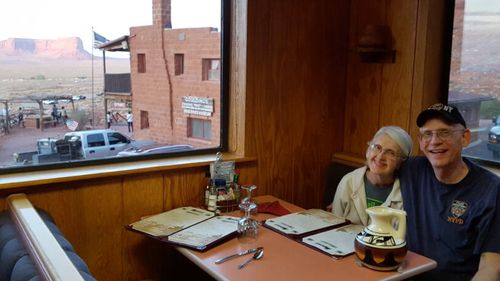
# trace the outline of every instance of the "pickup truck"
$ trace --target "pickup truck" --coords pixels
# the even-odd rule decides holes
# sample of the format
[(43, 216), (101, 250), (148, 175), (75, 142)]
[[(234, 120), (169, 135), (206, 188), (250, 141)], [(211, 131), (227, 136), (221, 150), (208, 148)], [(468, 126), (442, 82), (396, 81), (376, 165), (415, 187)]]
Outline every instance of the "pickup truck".
[(106, 129), (108, 130), (95, 130), (79, 131), (66, 133), (63, 139), (47, 138), (37, 140), (37, 151), (18, 153), (13, 154), (17, 163), (32, 164), (66, 161), (77, 160), (83, 160), (96, 159), (116, 156), (119, 152), (136, 145), (152, 144), (152, 141), (145, 141), (137, 142), (117, 131)]
[(496, 158), (500, 158), (500, 116), (497, 116), (492, 119), (493, 125), (490, 129), (489, 131), (488, 138), (488, 142), (487, 146), (488, 150), (492, 151), (493, 157)]

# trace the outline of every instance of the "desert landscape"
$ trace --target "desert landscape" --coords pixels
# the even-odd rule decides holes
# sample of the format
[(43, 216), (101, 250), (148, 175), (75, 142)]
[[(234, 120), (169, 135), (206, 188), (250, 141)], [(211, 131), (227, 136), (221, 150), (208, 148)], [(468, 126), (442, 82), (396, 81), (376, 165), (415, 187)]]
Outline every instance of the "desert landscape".
[[(85, 96), (85, 98), (74, 102), (75, 110), (85, 111), (90, 117), (92, 105), (92, 60), (37, 60), (19, 61), (0, 60), (0, 99), (13, 99), (29, 97), (64, 96)], [(0, 135), (0, 167), (7, 167), (14, 164), (12, 153), (36, 150), (36, 141), (41, 138), (51, 137), (55, 138), (63, 136), (65, 132), (71, 131), (65, 126), (61, 124), (54, 128), (48, 128), (43, 131), (29, 128), (22, 128), (17, 125), (9, 130), (9, 134)], [(94, 112), (96, 119), (95, 128), (104, 128), (104, 108), (102, 92), (103, 92), (103, 75), (102, 58), (97, 57), (94, 61)], [(129, 60), (110, 60), (106, 62), (108, 71), (116, 73), (129, 73)], [(21, 106), (25, 112), (36, 112), (38, 108), (38, 103), (16, 102), (9, 102), (9, 109), (14, 116)], [(56, 105), (59, 109), (64, 105), (70, 115), (72, 110), (70, 102), (61, 101)], [(114, 124), (113, 128), (125, 133), (126, 128), (125, 124)], [(49, 115), (52, 105), (44, 105), (45, 113)], [(4, 111), (3, 104), (0, 104), (0, 116)]]
[[(94, 94), (95, 112), (103, 113), (103, 101), (102, 97), (103, 87), (103, 65), (101, 57), (94, 58), (94, 74), (92, 79), (92, 60), (65, 60), (61, 61), (57, 60), (36, 60), (18, 61), (0, 60), (0, 99), (23, 99), (29, 97), (66, 96), (85, 96), (86, 98), (75, 103), (75, 108), (80, 109), (87, 110), (91, 109), (92, 91), (92, 87)], [(120, 60), (107, 60), (106, 64), (108, 73), (129, 73), (130, 66), (128, 60), (122, 59)], [(11, 103), (9, 107), (17, 110), (18, 107), (23, 107), (24, 109), (37, 108), (37, 103), (21, 103), (17, 104)]]
[[(59, 110), (64, 106), (70, 116), (73, 111), (85, 112), (90, 118), (92, 114), (92, 99), (94, 99), (94, 111), (95, 119), (94, 128), (104, 128), (103, 77), (104, 77), (102, 56), (95, 56), (92, 60), (92, 55), (85, 51), (78, 42), (79, 39), (74, 39), (75, 44), (65, 45), (58, 41), (57, 48), (39, 50), (27, 47), (26, 44), (5, 44), (9, 41), (0, 41), (0, 100), (8, 101), (9, 113), (11, 117), (17, 116), (19, 106), (24, 110), (26, 120), (32, 114), (38, 114), (39, 105), (35, 102), (29, 102), (30, 98), (42, 98), (56, 96), (64, 96), (79, 97), (72, 105), (70, 101), (59, 100), (56, 105)], [(37, 139), (44, 137), (57, 137), (70, 129), (60, 123), (57, 129), (53, 128), (43, 131), (22, 127), (15, 123), (8, 133), (0, 133), (0, 166), (12, 163), (12, 153), (27, 150), (33, 150)], [(106, 59), (106, 65), (107, 73), (130, 73), (129, 59)], [(5, 119), (5, 104), (0, 102), (0, 119)], [(44, 104), (44, 114), (50, 115), (52, 104)], [(96, 54), (103, 54), (96, 50)], [(22, 41), (26, 43), (27, 38)]]

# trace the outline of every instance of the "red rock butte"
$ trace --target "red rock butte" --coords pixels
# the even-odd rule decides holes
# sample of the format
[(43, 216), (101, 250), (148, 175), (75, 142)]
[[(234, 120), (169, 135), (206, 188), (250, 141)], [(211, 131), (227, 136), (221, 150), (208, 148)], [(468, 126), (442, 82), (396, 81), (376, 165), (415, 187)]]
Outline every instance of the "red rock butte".
[(71, 37), (65, 38), (51, 40), (41, 39), (13, 38), (9, 38), (6, 40), (0, 41), (0, 57), (18, 57), (26, 58), (28, 57), (42, 59), (56, 59), (79, 60), (91, 59), (91, 54), (84, 50), (82, 40), (78, 37)]

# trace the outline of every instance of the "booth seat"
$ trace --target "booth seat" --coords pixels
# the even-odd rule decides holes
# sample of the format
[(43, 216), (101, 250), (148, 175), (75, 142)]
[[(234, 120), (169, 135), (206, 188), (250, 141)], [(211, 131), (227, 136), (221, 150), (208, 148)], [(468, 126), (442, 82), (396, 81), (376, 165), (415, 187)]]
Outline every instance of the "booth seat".
[[(0, 212), (0, 281), (12, 281), (43, 280), (28, 250), (25, 246), (22, 238), (9, 212), (5, 211)], [(92, 276), (86, 264), (75, 252), (71, 244), (63, 235), (49, 214), (41, 210), (37, 209), (38, 213), (52, 234), (73, 264), (80, 274), (83, 280), (95, 280)]]

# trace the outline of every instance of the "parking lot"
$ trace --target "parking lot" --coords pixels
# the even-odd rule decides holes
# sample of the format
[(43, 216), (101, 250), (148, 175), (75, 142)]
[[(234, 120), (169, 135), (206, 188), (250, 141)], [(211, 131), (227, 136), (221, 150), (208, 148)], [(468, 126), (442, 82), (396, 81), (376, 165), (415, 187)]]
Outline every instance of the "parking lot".
[[(5, 166), (10, 166), (15, 164), (13, 156), (13, 153), (18, 152), (36, 151), (36, 143), (38, 139), (45, 138), (63, 138), (65, 133), (70, 132), (70, 131), (65, 125), (59, 124), (58, 126), (45, 128), (42, 132), (40, 129), (16, 127), (11, 128), (9, 134), (0, 136), (0, 167)], [(130, 136), (127, 130), (127, 125), (115, 124), (110, 128)]]

